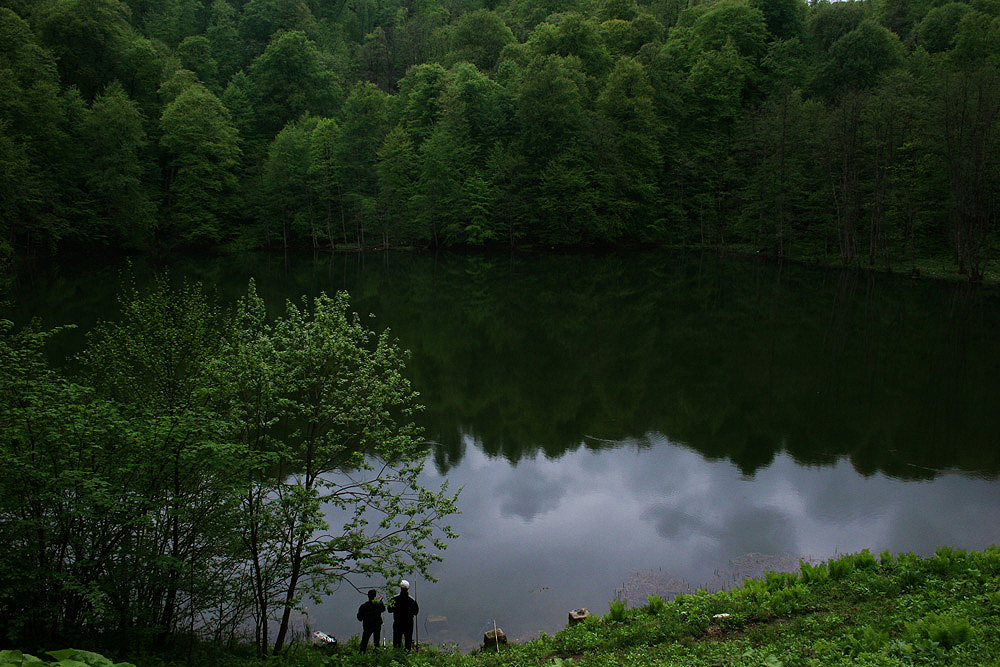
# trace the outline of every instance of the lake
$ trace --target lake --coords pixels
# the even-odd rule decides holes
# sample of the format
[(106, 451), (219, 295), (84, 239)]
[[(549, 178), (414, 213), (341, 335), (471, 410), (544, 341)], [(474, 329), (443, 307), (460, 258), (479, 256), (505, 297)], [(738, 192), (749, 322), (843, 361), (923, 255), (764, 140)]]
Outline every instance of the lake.
[[(322, 256), (245, 255), (226, 259), (187, 258), (170, 263), (171, 275), (202, 280), (226, 302), (242, 292), (250, 276), (275, 312), (285, 298), (347, 288), (358, 312), (375, 314), (376, 329), (388, 326), (412, 354), (409, 371), (426, 407), (421, 419), (433, 446), (424, 481), (463, 487), (453, 527), (460, 533), (435, 569), (437, 584), (410, 578), (421, 607), (420, 640), (474, 647), (494, 621), (515, 639), (563, 628), (569, 610), (583, 606), (602, 614), (616, 596), (641, 605), (648, 596), (730, 587), (744, 577), (859, 550), (930, 553), (939, 545), (978, 549), (1000, 541), (1000, 295), (993, 289), (694, 253), (636, 252), (620, 254), (442, 255), (404, 253)], [(40, 315), (46, 325), (77, 323), (81, 330), (58, 335), (52, 353), (57, 358), (81, 348), (80, 331), (113, 314), (122, 265), (65, 260), (19, 273), (4, 312), (17, 321)], [(361, 629), (353, 614), (364, 598), (346, 585), (300, 620), (343, 639)], [(133, 259), (132, 271), (140, 283), (161, 267)]]

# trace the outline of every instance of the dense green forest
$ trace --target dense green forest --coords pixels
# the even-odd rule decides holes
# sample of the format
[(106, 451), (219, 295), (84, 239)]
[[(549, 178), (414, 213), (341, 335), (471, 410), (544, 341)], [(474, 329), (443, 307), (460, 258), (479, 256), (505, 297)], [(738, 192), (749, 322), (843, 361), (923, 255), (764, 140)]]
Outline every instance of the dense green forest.
[(307, 244), (323, 247), (609, 244), (623, 242), (737, 246), (779, 256), (819, 257), (857, 265), (909, 267), (924, 256), (948, 256), (974, 279), (982, 276), (995, 232), (1000, 164), (1000, 1), (878, 0), (806, 3), (802, 0), (74, 0), (0, 0), (0, 246), (6, 255), (72, 245), (149, 249)]

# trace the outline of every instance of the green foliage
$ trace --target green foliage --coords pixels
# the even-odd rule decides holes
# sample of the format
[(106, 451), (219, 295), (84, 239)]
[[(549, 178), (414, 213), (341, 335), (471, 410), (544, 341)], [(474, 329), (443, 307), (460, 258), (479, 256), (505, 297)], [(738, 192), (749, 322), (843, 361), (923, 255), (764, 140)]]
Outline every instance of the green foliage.
[(619, 623), (625, 621), (625, 616), (627, 601), (623, 599), (617, 599), (609, 602), (609, 609), (608, 620), (612, 622)]
[(800, 561), (799, 566), (801, 573), (801, 579), (803, 584), (813, 584), (825, 582), (830, 575), (825, 562), (818, 565), (813, 565), (805, 561)]
[(939, 614), (930, 614), (919, 620), (906, 624), (906, 636), (912, 640), (925, 639), (936, 643), (949, 650), (968, 640), (971, 635), (971, 625), (967, 619)]
[[(958, 272), (980, 280), (992, 250), (996, 159), (995, 105), (974, 100), (995, 90), (1000, 31), (994, 2), (806, 2), (799, 0), (626, 1), (518, 0), (403, 3), (399, 0), (319, 3), (299, 0), (128, 0), (12, 0), (4, 7), (0, 139), (0, 228), (3, 253), (55, 247), (62, 242), (145, 248), (266, 246), (280, 236), (284, 245), (332, 246), (669, 243), (758, 249), (769, 255), (887, 267), (917, 264), (917, 256), (953, 254)], [(282, 169), (272, 150), (284, 129), (306, 116), (332, 121), (341, 132), (302, 169)], [(377, 154), (397, 124), (412, 143), (384, 161)], [(447, 174), (436, 173), (446, 150), (455, 151)]]
[(42, 660), (34, 656), (17, 651), (5, 650), (0, 652), (0, 665), (7, 667), (27, 667), (31, 665), (49, 665), (59, 667), (136, 667), (132, 663), (124, 662), (116, 663), (97, 653), (73, 649), (67, 649), (47, 653), (56, 660), (52, 662)]
[(233, 212), (237, 170), (241, 154), (229, 112), (216, 96), (198, 83), (186, 88), (166, 106), (160, 119), (162, 134), (160, 143), (171, 157), (170, 185), (165, 214), (167, 219), (157, 234), (168, 244), (178, 243), (217, 242), (227, 235), (226, 220)]
[[(427, 573), (453, 533), (439, 521), (456, 510), (454, 495), (421, 487), (418, 480), (427, 450), (411, 417), (420, 407), (404, 373), (404, 355), (387, 332), (376, 335), (348, 310), (346, 293), (287, 305), (285, 315), (270, 323), (252, 285), (233, 313), (225, 314), (194, 285), (172, 286), (160, 278), (147, 295), (128, 288), (121, 298), (122, 319), (97, 326), (79, 359), (85, 384), (72, 384), (49, 368), (42, 349), (51, 334), (0, 323), (0, 448), (6, 464), (0, 471), (0, 537), (8, 546), (0, 556), (0, 633), (34, 645), (52, 640), (57, 617), (61, 635), (110, 633), (141, 646), (154, 633), (169, 637), (197, 621), (203, 631), (221, 636), (256, 622), (257, 651), (266, 652), (271, 619), (279, 619), (273, 650), (280, 651), (288, 635), (289, 616), (306, 595), (316, 598), (350, 575), (393, 577), (403, 571)], [(343, 524), (329, 527), (324, 509), (338, 508)]]
[(853, 558), (849, 555), (845, 555), (836, 560), (828, 561), (829, 578), (835, 581), (844, 579), (854, 571), (855, 566)]
[(651, 594), (647, 596), (647, 603), (646, 610), (651, 614), (655, 615), (660, 613), (664, 610), (666, 603), (659, 595)]

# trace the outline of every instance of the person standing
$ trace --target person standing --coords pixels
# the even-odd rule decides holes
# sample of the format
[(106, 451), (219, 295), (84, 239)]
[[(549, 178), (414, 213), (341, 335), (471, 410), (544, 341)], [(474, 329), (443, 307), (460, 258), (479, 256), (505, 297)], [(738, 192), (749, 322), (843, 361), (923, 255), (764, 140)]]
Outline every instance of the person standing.
[(373, 589), (368, 591), (368, 601), (362, 604), (359, 608), (357, 615), (357, 619), (362, 622), (363, 626), (360, 647), (360, 651), (365, 653), (370, 638), (373, 638), (373, 646), (378, 646), (380, 639), (380, 635), (382, 623), (382, 613), (386, 608), (382, 598), (375, 600), (376, 590)]
[(419, 608), (416, 600), (409, 595), (409, 582), (405, 579), (400, 582), (400, 593), (390, 600), (390, 609), (393, 614), (393, 648), (399, 648), (405, 639), (405, 650), (411, 650), (413, 641), (414, 617), (418, 614)]

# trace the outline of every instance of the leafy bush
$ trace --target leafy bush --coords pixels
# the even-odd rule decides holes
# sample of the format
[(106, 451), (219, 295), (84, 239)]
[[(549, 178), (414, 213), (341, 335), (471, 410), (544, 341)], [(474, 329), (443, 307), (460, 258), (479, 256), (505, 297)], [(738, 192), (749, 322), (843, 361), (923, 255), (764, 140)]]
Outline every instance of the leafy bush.
[(770, 571), (765, 572), (765, 582), (767, 590), (772, 593), (778, 591), (794, 584), (798, 579), (798, 573), (793, 573)]
[(647, 596), (647, 606), (646, 608), (649, 613), (655, 615), (661, 613), (665, 606), (665, 601), (658, 595), (652, 594)]
[(957, 645), (966, 641), (971, 636), (971, 625), (967, 619), (935, 614), (930, 614), (919, 621), (906, 624), (906, 634), (912, 639), (926, 639), (939, 644), (946, 649), (950, 649)]
[(614, 600), (609, 603), (610, 612), (609, 610), (608, 619), (612, 622), (623, 622), (625, 618), (626, 600)]
[(46, 653), (56, 661), (54, 662), (47, 662), (35, 656), (14, 650), (8, 650), (0, 651), (0, 667), (27, 667), (37, 665), (43, 665), (51, 667), (136, 667), (130, 663), (114, 663), (103, 655), (97, 653), (75, 649), (66, 649)]
[(957, 550), (946, 546), (936, 548), (934, 557), (927, 562), (932, 572), (940, 575), (944, 575), (964, 570), (968, 556), (964, 550)]
[(875, 653), (879, 651), (888, 644), (890, 638), (887, 631), (878, 630), (870, 626), (865, 626), (851, 637), (848, 643), (849, 644), (848, 651), (853, 657), (863, 653)]
[(829, 578), (829, 574), (826, 563), (821, 563), (815, 566), (805, 561), (800, 561), (801, 580), (803, 584), (811, 584), (824, 582)]
[(854, 564), (853, 559), (849, 556), (844, 556), (839, 559), (830, 561), (828, 565), (829, 575), (832, 580), (840, 580), (848, 576), (854, 569)]
[(854, 569), (861, 570), (874, 569), (877, 565), (877, 561), (867, 548), (860, 552), (847, 557), (851, 562)]
[(788, 615), (803, 608), (806, 604), (809, 597), (809, 592), (807, 588), (801, 584), (797, 584), (776, 592), (771, 595), (769, 602), (771, 610), (775, 615), (780, 616)]

